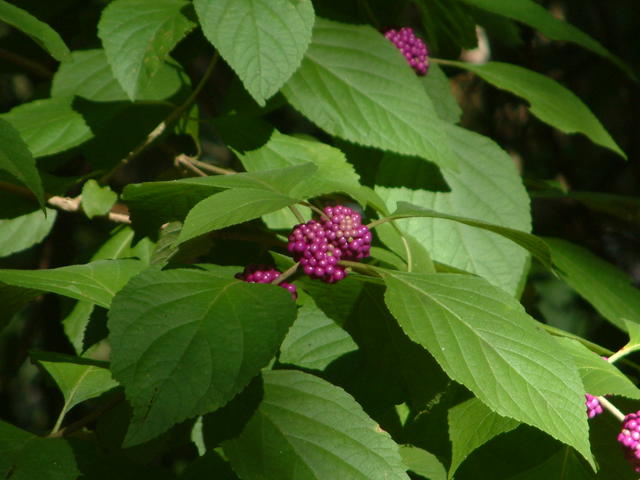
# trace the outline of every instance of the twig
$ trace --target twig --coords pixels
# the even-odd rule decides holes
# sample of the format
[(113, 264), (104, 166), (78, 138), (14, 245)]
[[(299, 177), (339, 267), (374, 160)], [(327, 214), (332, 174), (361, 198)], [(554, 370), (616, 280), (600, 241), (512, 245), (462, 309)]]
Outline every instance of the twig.
[(234, 170), (221, 167), (204, 162), (198, 160), (191, 157), (187, 157), (192, 164), (203, 169), (208, 170), (215, 174), (226, 175), (238, 173)]
[(284, 272), (280, 274), (277, 278), (272, 281), (271, 283), (277, 285), (279, 284), (295, 273), (299, 265), (299, 262), (296, 262), (296, 263)]
[[(76, 197), (51, 196), (47, 201), (48, 204), (64, 211), (71, 212), (76, 212), (81, 210), (80, 203), (81, 205), (81, 194)], [(112, 210), (107, 214), (107, 218), (113, 222), (130, 224), (131, 222), (129, 215), (117, 212)], [(114, 208), (119, 208), (118, 206), (114, 206)]]
[(601, 405), (605, 408), (617, 418), (622, 422), (625, 418), (625, 415), (616, 407), (603, 396), (598, 396), (597, 398)]
[(184, 154), (179, 154), (175, 159), (175, 164), (182, 165), (193, 172), (200, 176), (209, 176), (196, 166), (194, 164), (193, 159)]

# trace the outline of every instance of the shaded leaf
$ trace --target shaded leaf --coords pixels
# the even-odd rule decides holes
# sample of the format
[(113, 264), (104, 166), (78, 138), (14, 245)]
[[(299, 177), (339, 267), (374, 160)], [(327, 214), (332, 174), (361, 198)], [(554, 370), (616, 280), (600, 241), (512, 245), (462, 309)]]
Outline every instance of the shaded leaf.
[(0, 219), (0, 257), (4, 257), (26, 249), (41, 242), (50, 232), (57, 217), (57, 211), (50, 209), (46, 209), (46, 214), (40, 210), (11, 219)]
[(510, 478), (509, 480), (538, 480), (542, 478), (551, 478), (561, 480), (591, 480), (595, 478), (594, 474), (574, 452), (566, 446), (541, 464), (527, 471)]

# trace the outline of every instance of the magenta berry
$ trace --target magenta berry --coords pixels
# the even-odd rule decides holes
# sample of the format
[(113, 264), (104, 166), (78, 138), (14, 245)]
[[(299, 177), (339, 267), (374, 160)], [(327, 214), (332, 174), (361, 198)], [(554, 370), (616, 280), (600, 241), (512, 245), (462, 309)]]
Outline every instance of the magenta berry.
[(429, 67), (428, 50), (424, 42), (414, 34), (413, 29), (408, 27), (404, 27), (397, 30), (392, 29), (387, 31), (384, 35), (388, 39), (399, 49), (406, 59), (409, 64), (418, 75), (422, 76), (426, 75)]
[(587, 414), (589, 419), (593, 418), (602, 413), (603, 409), (600, 403), (596, 397), (586, 393), (585, 396), (586, 398), (585, 405), (587, 408)]
[(295, 260), (299, 261), (304, 273), (313, 278), (320, 279), (328, 283), (334, 283), (343, 279), (346, 274), (344, 267), (337, 264), (341, 257), (341, 251), (333, 245), (328, 242), (323, 225), (315, 220), (311, 220), (303, 224), (297, 225), (289, 236), (288, 250), (293, 254)]
[[(250, 265), (245, 268), (243, 272), (236, 274), (235, 277), (249, 283), (259, 283), (268, 284), (272, 282), (281, 275), (281, 272), (271, 267), (262, 265)], [(295, 285), (284, 282), (282, 282), (277, 285), (289, 291), (294, 301), (297, 297), (297, 290)]]
[(619, 443), (622, 445), (625, 452), (625, 456), (632, 465), (636, 472), (640, 472), (640, 411), (626, 415), (622, 424), (622, 428), (617, 438)]
[(367, 226), (361, 224), (361, 215), (348, 207), (339, 205), (334, 207), (326, 207), (323, 211), (327, 218), (322, 220), (322, 226), (324, 230), (327, 241), (340, 250), (342, 259), (347, 260), (359, 260), (369, 256), (371, 244), (372, 236)]

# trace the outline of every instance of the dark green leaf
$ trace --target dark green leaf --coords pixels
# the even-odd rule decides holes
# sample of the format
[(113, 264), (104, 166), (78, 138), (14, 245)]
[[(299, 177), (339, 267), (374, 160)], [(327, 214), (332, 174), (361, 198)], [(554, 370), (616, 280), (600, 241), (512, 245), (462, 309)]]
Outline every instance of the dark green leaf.
[(367, 480), (408, 480), (396, 443), (369, 418), (355, 400), (341, 389), (317, 377), (297, 371), (263, 371), (264, 387), (264, 399), (240, 436), (224, 443), (224, 450), (237, 474), (245, 480), (335, 479), (348, 478)]
[(311, 39), (312, 28), (314, 23), (314, 12), (311, 0), (195, 0), (194, 5), (205, 35), (234, 70), (248, 91), (260, 105), (265, 105), (265, 101), (278, 91), (300, 65), (303, 55)]
[(167, 271), (150, 271), (136, 277), (115, 297), (109, 316), (112, 370), (114, 377), (124, 386), (126, 395), (134, 410), (134, 419), (125, 438), (126, 445), (133, 445), (155, 437), (173, 425), (186, 419), (221, 407), (246, 386), (251, 378), (272, 358), (295, 317), (295, 306), (288, 291), (273, 285), (250, 284), (233, 279), (223, 279), (210, 273), (196, 270), (171, 270)]
[(0, 257), (4, 257), (26, 249), (41, 242), (50, 232), (57, 217), (57, 211), (50, 209), (46, 209), (46, 214), (40, 210), (14, 218), (4, 220), (0, 218)]
[(510, 478), (509, 480), (537, 480), (541, 479), (568, 480), (591, 480), (595, 478), (594, 474), (574, 452), (566, 446), (543, 463), (525, 472)]
[(406, 61), (396, 48), (383, 36), (368, 26), (352, 26), (317, 18), (311, 44), (300, 67), (287, 83), (282, 91), (290, 103), (313, 122), (331, 134), (355, 143), (428, 159), (445, 168), (455, 167), (456, 159), (449, 147), (447, 137), (430, 99)]

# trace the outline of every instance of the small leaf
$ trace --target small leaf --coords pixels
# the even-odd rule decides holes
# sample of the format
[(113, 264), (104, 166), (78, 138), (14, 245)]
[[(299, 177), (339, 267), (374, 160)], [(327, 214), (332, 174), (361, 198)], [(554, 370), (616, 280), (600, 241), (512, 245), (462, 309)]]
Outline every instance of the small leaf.
[(448, 414), (449, 434), (452, 445), (452, 458), (449, 470), (449, 478), (453, 478), (454, 474), (462, 462), (475, 450), (500, 434), (508, 432), (516, 428), (520, 425), (518, 421), (498, 415), (478, 399), (472, 398), (450, 409)]
[(447, 480), (446, 470), (436, 456), (425, 450), (409, 445), (402, 445), (399, 450), (403, 462), (407, 469), (430, 480)]
[(416, 155), (429, 160), (444, 168), (455, 168), (456, 158), (450, 150), (447, 137), (430, 99), (412, 70), (393, 44), (369, 26), (354, 26), (317, 18), (315, 23), (312, 42), (307, 51), (301, 66), (281, 90), (292, 106), (328, 133), (352, 142), (408, 155)]
[(103, 365), (83, 358), (43, 352), (34, 352), (30, 355), (42, 366), (58, 385), (64, 397), (64, 403), (60, 415), (60, 419), (75, 406), (85, 401), (97, 397), (119, 385), (111, 378), (111, 372)]
[(484, 403), (497, 413), (534, 426), (578, 450), (589, 462), (593, 462), (589, 447), (587, 422), (584, 410), (584, 388), (577, 371), (568, 356), (558, 349), (553, 339), (541, 331), (516, 300), (501, 290), (492, 286), (481, 278), (455, 274), (413, 274), (379, 269), (387, 285), (386, 303), (404, 331), (412, 340), (427, 349), (451, 378), (467, 387)]
[(530, 112), (541, 120), (565, 133), (582, 133), (595, 143), (611, 150), (627, 160), (627, 157), (595, 116), (583, 102), (572, 92), (551, 78), (541, 74), (516, 65), (498, 62), (491, 62), (481, 65), (459, 62), (447, 61), (447, 65), (451, 65), (474, 72), (488, 82), (501, 89), (507, 90), (527, 100), (530, 104)]
[(74, 265), (46, 270), (26, 270), (0, 269), (0, 289), (6, 285), (20, 287), (34, 291), (50, 292), (80, 300), (88, 300), (108, 309), (112, 298), (127, 282), (132, 276), (140, 272), (146, 266), (137, 260), (104, 260), (81, 265)]
[(154, 80), (171, 51), (195, 26), (181, 11), (190, 4), (184, 0), (117, 0), (112, 2), (104, 9), (98, 25), (98, 35), (102, 41), (107, 58), (112, 68), (115, 77), (131, 100), (139, 99), (139, 93), (147, 88)]
[(46, 214), (40, 210), (11, 219), (0, 219), (0, 257), (4, 257), (26, 249), (41, 242), (47, 236), (51, 230), (57, 217), (57, 211), (50, 209), (46, 209)]
[(191, 417), (213, 411), (222, 406), (243, 389), (249, 382), (272, 358), (295, 317), (295, 306), (288, 291), (273, 285), (250, 284), (233, 279), (224, 279), (208, 272), (176, 269), (165, 271), (148, 271), (136, 277), (115, 297), (109, 316), (112, 371), (115, 379), (124, 386), (126, 395), (134, 411), (134, 418), (125, 440), (126, 445), (138, 444), (157, 436), (173, 425)]
[(631, 284), (631, 278), (622, 271), (583, 248), (566, 241), (554, 238), (544, 238), (551, 251), (553, 262), (561, 278), (565, 281), (596, 309), (602, 316), (621, 329), (625, 329), (625, 320), (640, 324), (640, 290)]
[(109, 186), (101, 187), (95, 180), (91, 179), (84, 183), (82, 191), (82, 198), (81, 202), (82, 208), (88, 218), (105, 215), (109, 212), (117, 200), (117, 194), (111, 190)]
[(194, 5), (205, 35), (234, 70), (247, 90), (260, 105), (264, 106), (266, 100), (275, 94), (298, 68), (310, 40), (315, 17), (311, 0), (195, 0)]
[(72, 97), (61, 97), (37, 100), (17, 106), (7, 113), (0, 115), (0, 119), (7, 121), (17, 130), (34, 157), (41, 157), (65, 151), (83, 143), (92, 137), (92, 132), (81, 115), (72, 109)]
[(35, 195), (41, 205), (44, 205), (44, 194), (41, 179), (31, 152), (29, 148), (21, 136), (20, 132), (10, 123), (6, 120), (0, 119), (0, 169), (8, 172), (31, 190)]
[(341, 389), (317, 377), (297, 371), (278, 370), (263, 372), (264, 386), (264, 396), (260, 405), (239, 436), (224, 443), (223, 448), (237, 474), (245, 480), (342, 479), (352, 478), (372, 480), (408, 480), (395, 442), (370, 419), (355, 400)]
[(69, 50), (60, 35), (47, 24), (39, 20), (25, 10), (11, 4), (4, 0), (0, 0), (0, 20), (22, 31), (30, 37), (57, 60), (61, 61), (69, 57)]

